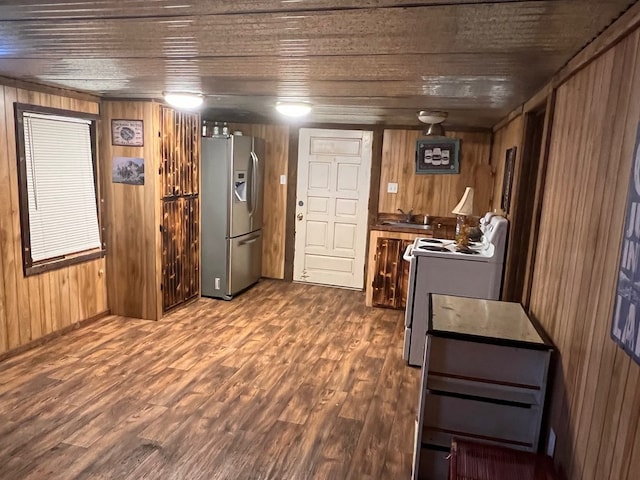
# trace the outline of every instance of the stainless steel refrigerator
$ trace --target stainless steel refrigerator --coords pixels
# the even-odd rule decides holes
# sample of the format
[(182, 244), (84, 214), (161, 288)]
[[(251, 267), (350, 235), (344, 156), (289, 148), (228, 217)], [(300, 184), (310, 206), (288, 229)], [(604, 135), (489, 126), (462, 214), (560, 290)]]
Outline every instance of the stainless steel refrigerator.
[(201, 233), (202, 237), (201, 254), (201, 295), (230, 300), (234, 295), (257, 282), (261, 276), (262, 245), (264, 156), (265, 147), (262, 139), (246, 136), (202, 137)]

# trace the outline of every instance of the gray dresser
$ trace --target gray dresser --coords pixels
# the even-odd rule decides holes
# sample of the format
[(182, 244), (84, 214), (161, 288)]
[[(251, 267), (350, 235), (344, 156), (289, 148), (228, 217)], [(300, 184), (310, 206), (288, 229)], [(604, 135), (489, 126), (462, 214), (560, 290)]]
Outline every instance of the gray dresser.
[(447, 455), (453, 438), (472, 440), (528, 451), (537, 451), (544, 405), (550, 360), (553, 347), (544, 334), (517, 303), (432, 294), (421, 383), (418, 416), (416, 422), (412, 479), (433, 480), (446, 479), (448, 470)]

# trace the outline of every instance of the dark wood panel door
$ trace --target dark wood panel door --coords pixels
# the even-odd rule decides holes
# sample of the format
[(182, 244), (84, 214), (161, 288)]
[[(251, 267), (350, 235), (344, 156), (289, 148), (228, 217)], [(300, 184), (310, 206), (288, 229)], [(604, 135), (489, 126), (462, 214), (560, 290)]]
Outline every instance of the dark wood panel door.
[(199, 173), (200, 151), (200, 115), (180, 112), (162, 106), (160, 124), (161, 128), (160, 143), (161, 166), (160, 170), (162, 206), (162, 295), (164, 312), (198, 295), (200, 279), (199, 222)]
[(375, 258), (376, 264), (375, 275), (373, 279), (373, 306), (400, 309), (404, 309), (406, 305), (409, 265), (402, 257), (407, 245), (413, 242), (407, 240), (388, 238), (379, 238), (377, 241)]
[(179, 197), (174, 199), (163, 201), (162, 250), (162, 284), (163, 312), (168, 310), (198, 295), (200, 278), (199, 265), (199, 199), (195, 197)]

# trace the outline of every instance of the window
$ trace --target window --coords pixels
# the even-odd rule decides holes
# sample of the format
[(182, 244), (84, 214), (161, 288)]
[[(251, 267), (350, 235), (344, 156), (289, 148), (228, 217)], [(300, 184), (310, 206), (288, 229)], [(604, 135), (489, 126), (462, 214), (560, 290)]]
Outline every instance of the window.
[(68, 111), (21, 104), (15, 104), (18, 157), (23, 258), (25, 276), (100, 257), (104, 254), (101, 243), (96, 192), (95, 151), (95, 123), (97, 116)]

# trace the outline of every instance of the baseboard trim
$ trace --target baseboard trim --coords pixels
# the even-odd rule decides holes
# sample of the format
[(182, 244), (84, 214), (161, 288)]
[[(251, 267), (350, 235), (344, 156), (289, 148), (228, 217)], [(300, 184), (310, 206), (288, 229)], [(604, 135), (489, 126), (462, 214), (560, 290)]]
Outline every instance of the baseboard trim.
[(14, 357), (27, 351), (47, 343), (74, 330), (85, 327), (111, 314), (110, 309), (89, 318), (81, 320), (61, 329), (29, 342), (25, 344), (3, 353), (0, 353), (0, 363), (10, 358)]

